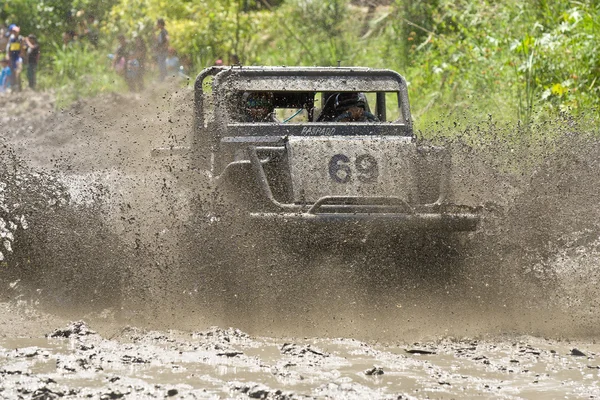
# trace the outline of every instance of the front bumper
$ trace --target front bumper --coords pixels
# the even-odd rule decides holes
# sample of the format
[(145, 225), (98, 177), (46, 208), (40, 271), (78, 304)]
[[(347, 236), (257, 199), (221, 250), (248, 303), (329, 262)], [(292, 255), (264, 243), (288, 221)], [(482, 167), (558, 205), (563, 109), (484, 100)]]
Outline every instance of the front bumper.
[(376, 230), (384, 232), (420, 231), (444, 231), (448, 232), (473, 231), (477, 228), (480, 218), (477, 208), (463, 205), (448, 204), (443, 201), (445, 196), (443, 191), (438, 202), (430, 204), (410, 204), (402, 198), (390, 196), (324, 196), (311, 205), (290, 204), (277, 201), (273, 194), (258, 154), (258, 150), (281, 151), (281, 149), (250, 147), (249, 151), (251, 164), (256, 174), (262, 193), (275, 211), (250, 213), (251, 219), (263, 225), (262, 222), (284, 228), (309, 228), (327, 231), (328, 228), (343, 228), (355, 231), (370, 232)]
[(417, 231), (440, 231), (448, 232), (475, 231), (481, 218), (478, 214), (469, 212), (449, 213), (434, 213), (426, 212), (404, 213), (311, 213), (305, 212), (291, 213), (251, 213), (250, 217), (257, 222), (261, 221), (265, 224), (282, 228), (296, 228), (327, 230), (342, 230), (390, 232)]

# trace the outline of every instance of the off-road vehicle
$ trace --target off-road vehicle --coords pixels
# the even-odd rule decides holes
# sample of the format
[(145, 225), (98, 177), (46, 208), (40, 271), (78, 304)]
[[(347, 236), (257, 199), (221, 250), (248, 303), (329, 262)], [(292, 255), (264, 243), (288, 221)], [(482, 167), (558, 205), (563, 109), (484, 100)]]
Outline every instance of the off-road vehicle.
[(445, 294), (447, 284), (460, 278), (461, 243), (465, 236), (454, 232), (475, 230), (480, 219), (475, 209), (453, 204), (450, 186), (451, 162), (449, 152), (442, 148), (421, 144), (414, 136), (405, 79), (394, 71), (362, 68), (212, 67), (200, 73), (195, 83), (195, 106), (191, 181), (199, 195), (193, 205), (191, 233), (183, 237), (183, 245), (189, 245), (189, 269), (185, 279), (196, 286), (201, 308), (215, 324), (228, 324), (264, 332), (264, 328), (273, 325), (295, 327), (329, 323), (333, 317), (351, 321), (398, 304), (399, 295), (408, 295), (423, 282), (438, 284)]
[(195, 114), (192, 156), (194, 167), (209, 176), (216, 194), (201, 211), (217, 222), (232, 217), (251, 223), (255, 230), (276, 232), (282, 239), (292, 235), (294, 239), (324, 237), (331, 241), (354, 238), (364, 241), (377, 232), (389, 237), (411, 231), (470, 231), (476, 229), (479, 217), (473, 208), (452, 204), (449, 187), (450, 155), (443, 148), (420, 145), (414, 135), (405, 78), (394, 71), (351, 67), (212, 67), (201, 72), (195, 81)]

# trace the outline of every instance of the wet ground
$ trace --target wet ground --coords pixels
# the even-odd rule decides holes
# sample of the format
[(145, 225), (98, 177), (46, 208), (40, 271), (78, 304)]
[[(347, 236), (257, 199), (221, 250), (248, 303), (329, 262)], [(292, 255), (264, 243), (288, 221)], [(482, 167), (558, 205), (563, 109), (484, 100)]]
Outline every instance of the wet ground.
[[(597, 166), (596, 147), (542, 163), (524, 178), (463, 153), (462, 181), (453, 182), (465, 201), (480, 205), (493, 196), (495, 203), (486, 205), (486, 228), (465, 238), (472, 246), (463, 255), (460, 273), (448, 280), (420, 267), (411, 269), (412, 276), (397, 283), (390, 261), (363, 250), (358, 256), (315, 254), (302, 262), (307, 274), (292, 275), (305, 283), (300, 288), (287, 285), (266, 286), (260, 313), (249, 304), (234, 302), (238, 313), (228, 320), (219, 308), (201, 309), (200, 290), (181, 265), (190, 262), (175, 252), (188, 216), (189, 181), (184, 158), (150, 158), (151, 149), (188, 143), (191, 92), (165, 86), (143, 96), (106, 95), (55, 113), (50, 93), (0, 99), (0, 113), (5, 143), (23, 162), (16, 165), (26, 173), (15, 187), (31, 190), (22, 182), (36, 182), (36, 192), (52, 206), (45, 209), (38, 200), (27, 223), (0, 232), (14, 232), (14, 257), (4, 262), (0, 304), (0, 398), (313, 398), (361, 399), (366, 398), (600, 398), (597, 291), (600, 280), (595, 270), (600, 263), (599, 210), (590, 191)], [(63, 206), (48, 178), (34, 174), (44, 171), (65, 185), (71, 199)], [(360, 272), (371, 260), (377, 260), (377, 278)], [(25, 258), (18, 250), (30, 242), (18, 240), (20, 234), (36, 246)], [(0, 196), (0, 201), (12, 214), (24, 208)], [(297, 262), (288, 254), (279, 254), (272, 263)], [(281, 272), (271, 265), (271, 278)], [(436, 271), (453, 261), (449, 257)], [(3, 179), (13, 176), (8, 168)]]
[[(154, 331), (116, 324), (105, 314), (101, 334), (82, 321), (60, 324), (56, 321), (45, 326), (47, 332), (44, 336), (0, 337), (0, 377), (2, 381), (1, 397), (8, 398), (135, 398), (336, 398), (353, 399), (376, 398), (506, 398), (597, 398), (600, 394), (600, 345), (588, 342), (547, 339), (525, 336), (467, 339), (442, 338), (434, 341), (385, 343), (369, 342), (346, 338), (282, 338), (251, 336), (239, 330), (214, 328), (197, 331)], [(39, 331), (38, 321), (55, 319), (24, 308), (4, 305), (2, 310), (13, 315), (11, 323), (24, 328), (34, 324)]]

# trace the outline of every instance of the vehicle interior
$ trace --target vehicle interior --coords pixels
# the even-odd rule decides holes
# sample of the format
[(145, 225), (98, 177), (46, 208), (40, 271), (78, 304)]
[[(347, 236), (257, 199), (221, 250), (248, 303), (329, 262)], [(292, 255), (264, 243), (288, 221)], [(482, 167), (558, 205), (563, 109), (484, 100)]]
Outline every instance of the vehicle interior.
[[(355, 92), (351, 91), (337, 92), (313, 92), (255, 91), (240, 91), (234, 94), (234, 100), (229, 102), (229, 114), (232, 122), (244, 123), (263, 122), (286, 124), (301, 124), (339, 122), (363, 122), (397, 124), (403, 124), (403, 116), (399, 101), (399, 95), (395, 92)], [(261, 120), (253, 120), (248, 111), (252, 107), (259, 107), (270, 108), (269, 112), (274, 116), (267, 121)], [(370, 117), (353, 120), (344, 120), (339, 117), (353, 107), (361, 110)], [(269, 100), (258, 102), (247, 102), (254, 97)]]

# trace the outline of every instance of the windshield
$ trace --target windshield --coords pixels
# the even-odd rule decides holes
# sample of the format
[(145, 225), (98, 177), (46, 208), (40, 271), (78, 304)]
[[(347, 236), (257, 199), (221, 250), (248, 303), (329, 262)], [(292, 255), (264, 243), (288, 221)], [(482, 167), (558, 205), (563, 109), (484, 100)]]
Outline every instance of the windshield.
[(229, 121), (233, 123), (266, 123), (289, 124), (365, 123), (388, 124), (404, 124), (404, 118), (398, 92), (363, 92), (351, 91), (329, 92), (295, 92), (273, 91), (236, 91), (230, 97), (228, 104)]

